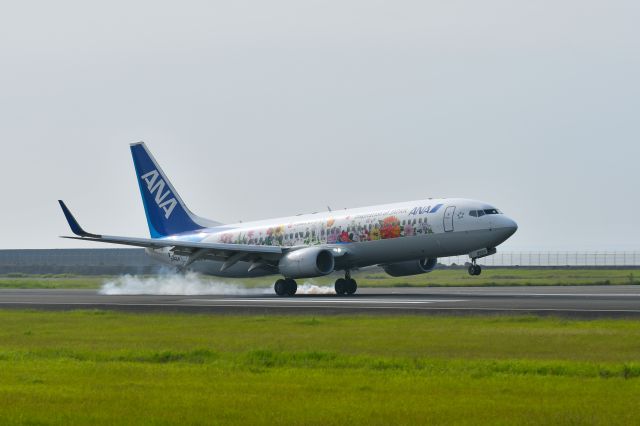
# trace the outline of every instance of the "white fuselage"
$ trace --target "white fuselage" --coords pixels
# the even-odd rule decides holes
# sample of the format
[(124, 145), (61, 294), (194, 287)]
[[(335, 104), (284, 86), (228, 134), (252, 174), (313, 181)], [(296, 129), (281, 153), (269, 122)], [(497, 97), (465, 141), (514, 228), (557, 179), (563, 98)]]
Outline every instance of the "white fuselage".
[[(231, 224), (173, 236), (166, 238), (183, 241), (289, 247), (323, 246), (333, 248), (338, 254), (342, 249), (346, 254), (337, 264), (337, 269), (350, 269), (379, 264), (388, 264), (411, 260), (468, 254), (476, 250), (494, 248), (510, 237), (517, 229), (516, 222), (486, 203), (465, 199), (428, 199), (423, 200), (300, 215), (268, 220)], [(277, 272), (261, 269), (249, 270), (249, 262), (241, 261), (227, 269), (221, 270), (222, 262), (210, 260), (199, 260), (189, 264), (190, 268), (207, 274), (232, 277), (244, 277), (270, 275)], [(188, 256), (175, 255), (168, 249), (146, 249), (152, 257), (180, 268), (190, 261)]]

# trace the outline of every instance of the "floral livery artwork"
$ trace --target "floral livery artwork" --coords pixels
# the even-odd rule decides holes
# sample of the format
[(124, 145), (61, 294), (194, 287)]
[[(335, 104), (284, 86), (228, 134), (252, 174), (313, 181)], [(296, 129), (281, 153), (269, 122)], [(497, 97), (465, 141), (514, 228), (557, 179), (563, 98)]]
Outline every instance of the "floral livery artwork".
[(363, 222), (352, 221), (346, 228), (339, 226), (330, 226), (328, 221), (328, 232), (327, 243), (343, 243), (360, 242), (381, 240), (429, 234), (433, 232), (426, 219), (400, 220), (397, 216), (393, 215), (376, 220), (370, 220)]
[[(341, 244), (382, 240), (398, 238), (419, 236), (433, 233), (432, 228), (425, 215), (410, 216), (416, 210), (396, 210), (359, 216), (335, 217), (309, 222), (293, 223), (262, 228), (256, 228), (244, 231), (240, 230), (222, 233), (218, 237), (218, 242), (230, 244), (242, 244), (288, 246), (328, 244)], [(400, 219), (406, 217), (409, 212), (409, 219)]]
[(382, 239), (388, 239), (400, 237), (401, 231), (401, 227), (400, 222), (398, 218), (394, 216), (391, 216), (386, 218), (382, 221), (381, 232)]

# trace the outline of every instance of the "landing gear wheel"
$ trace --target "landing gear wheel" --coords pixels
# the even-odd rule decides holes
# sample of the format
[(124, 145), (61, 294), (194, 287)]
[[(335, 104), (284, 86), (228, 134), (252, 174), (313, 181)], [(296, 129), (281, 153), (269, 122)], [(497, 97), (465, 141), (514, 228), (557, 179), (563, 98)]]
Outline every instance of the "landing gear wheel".
[(291, 296), (295, 295), (297, 291), (297, 284), (295, 280), (291, 279), (285, 279), (286, 287), (286, 295)]
[(357, 284), (355, 280), (353, 279), (349, 279), (347, 280), (346, 281), (346, 286), (345, 290), (347, 294), (351, 295), (355, 293), (357, 289)]
[(473, 264), (469, 266), (468, 271), (469, 275), (474, 276), (480, 275), (482, 270), (483, 269), (479, 266), (481, 265)]
[(278, 279), (274, 285), (274, 288), (276, 295), (281, 296), (286, 296), (288, 287), (286, 281), (283, 279)]
[(347, 291), (347, 282), (344, 278), (340, 278), (335, 281), (335, 286), (334, 286), (336, 294), (339, 295), (344, 295)]

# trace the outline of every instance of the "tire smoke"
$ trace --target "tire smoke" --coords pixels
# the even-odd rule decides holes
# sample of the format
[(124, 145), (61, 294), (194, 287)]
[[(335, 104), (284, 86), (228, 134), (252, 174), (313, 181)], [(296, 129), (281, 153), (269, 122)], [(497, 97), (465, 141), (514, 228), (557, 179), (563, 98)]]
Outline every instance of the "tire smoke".
[(194, 272), (189, 272), (185, 274), (171, 273), (154, 276), (146, 276), (124, 275), (104, 283), (99, 291), (100, 294), (107, 295), (204, 295), (261, 295), (271, 293), (272, 289), (262, 288), (247, 288), (240, 285), (208, 279)]
[(296, 294), (320, 295), (323, 294), (335, 294), (335, 289), (331, 286), (321, 286), (317, 285), (311, 281), (305, 281), (303, 284), (298, 283), (298, 288)]
[[(105, 282), (99, 290), (99, 294), (106, 295), (227, 295), (244, 296), (273, 295), (273, 287), (246, 288), (240, 284), (221, 281), (203, 276), (194, 272), (189, 272), (182, 274), (172, 272), (153, 276), (123, 275)], [(299, 283), (297, 294), (307, 294), (314, 295), (335, 293), (333, 287), (316, 285), (312, 280)]]

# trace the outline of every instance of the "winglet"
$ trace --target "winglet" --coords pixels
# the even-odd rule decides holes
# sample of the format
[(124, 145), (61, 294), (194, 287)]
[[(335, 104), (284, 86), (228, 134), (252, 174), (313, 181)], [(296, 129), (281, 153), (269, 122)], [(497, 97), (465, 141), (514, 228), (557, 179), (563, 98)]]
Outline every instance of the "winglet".
[(101, 236), (96, 234), (92, 234), (84, 231), (70, 211), (62, 200), (58, 200), (67, 221), (73, 233), (83, 237), (87, 237), (100, 238)]

